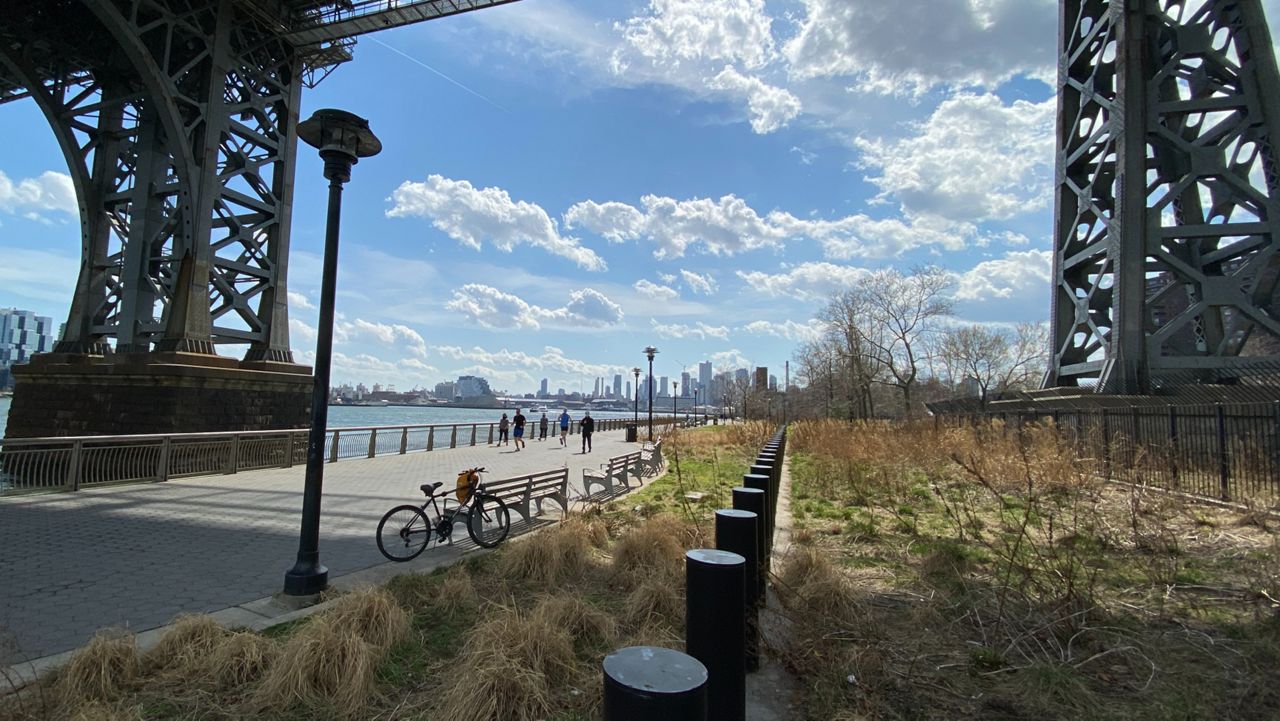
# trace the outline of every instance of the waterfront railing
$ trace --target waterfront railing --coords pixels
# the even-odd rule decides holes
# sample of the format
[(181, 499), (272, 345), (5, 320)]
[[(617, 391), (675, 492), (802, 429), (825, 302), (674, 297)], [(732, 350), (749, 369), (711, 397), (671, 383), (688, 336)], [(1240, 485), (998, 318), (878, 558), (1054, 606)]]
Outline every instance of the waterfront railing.
[[(37, 491), (70, 490), (120, 483), (159, 482), (178, 477), (217, 474), (269, 468), (286, 468), (306, 463), (308, 429), (289, 430), (0, 439), (0, 495)], [(334, 428), (327, 431), (325, 458), (330, 462), (491, 444), (499, 439), (497, 422)], [(632, 423), (631, 418), (596, 419), (595, 432), (618, 431)], [(654, 419), (655, 428), (688, 422), (684, 417), (661, 416)], [(526, 426), (526, 440), (535, 437), (540, 430), (535, 422)], [(558, 423), (548, 428), (549, 437), (559, 435)], [(570, 425), (570, 433), (577, 435), (577, 422)], [(645, 428), (648, 419), (642, 419), (640, 426)]]

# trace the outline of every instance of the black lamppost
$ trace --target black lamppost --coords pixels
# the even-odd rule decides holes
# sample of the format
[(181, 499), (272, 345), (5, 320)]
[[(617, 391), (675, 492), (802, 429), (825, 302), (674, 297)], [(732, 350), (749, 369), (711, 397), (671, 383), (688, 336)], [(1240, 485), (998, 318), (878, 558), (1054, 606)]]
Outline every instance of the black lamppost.
[(327, 588), (327, 570), (319, 561), (318, 545), (332, 345), (338, 249), (343, 185), (350, 180), (352, 166), (361, 158), (378, 154), (383, 147), (365, 119), (348, 112), (322, 108), (296, 127), (297, 137), (317, 149), (324, 163), (324, 177), (330, 181), (313, 389), (311, 426), (309, 435), (299, 548), (295, 564), (285, 575), (284, 594), (291, 596), (313, 596)]
[(660, 351), (652, 346), (647, 346), (643, 351), (647, 357), (649, 365), (648, 370), (647, 392), (648, 398), (648, 438), (649, 442), (654, 442), (653, 431), (653, 399), (654, 393), (653, 364), (654, 356)]
[(696, 421), (698, 410), (698, 392), (699, 390), (696, 386), (693, 390), (693, 404), (692, 413)]
[(635, 378), (634, 391), (633, 425), (638, 429), (638, 399), (639, 391), (638, 380), (639, 376), (642, 371), (639, 367), (633, 367), (632, 371)]
[(673, 425), (678, 414), (677, 404), (678, 402), (678, 381), (672, 381), (673, 413)]

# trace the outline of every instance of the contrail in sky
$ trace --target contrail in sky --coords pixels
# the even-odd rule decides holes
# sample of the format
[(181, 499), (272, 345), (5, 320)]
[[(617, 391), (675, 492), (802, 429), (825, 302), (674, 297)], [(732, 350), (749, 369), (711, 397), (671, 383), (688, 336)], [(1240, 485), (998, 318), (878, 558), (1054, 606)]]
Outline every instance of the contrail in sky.
[(422, 61), (374, 37), (370, 37), (369, 39), (385, 48), (422, 67), (435, 74), (470, 94), (480, 99), (505, 113), (510, 113), (507, 109), (486, 97), (439, 71)]

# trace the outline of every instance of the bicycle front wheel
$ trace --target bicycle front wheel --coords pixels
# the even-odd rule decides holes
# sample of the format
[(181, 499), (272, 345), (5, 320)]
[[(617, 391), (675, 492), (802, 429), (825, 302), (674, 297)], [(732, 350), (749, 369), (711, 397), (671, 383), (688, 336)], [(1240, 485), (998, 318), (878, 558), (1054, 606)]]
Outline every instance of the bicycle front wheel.
[(421, 554), (428, 544), (432, 536), (432, 529), (425, 515), (417, 506), (403, 505), (392, 509), (385, 514), (379, 523), (376, 536), (378, 548), (384, 556), (393, 561), (402, 562), (411, 560)]
[(504, 502), (495, 496), (484, 494), (477, 494), (472, 500), (468, 521), (468, 534), (475, 543), (484, 548), (492, 548), (502, 542), (508, 536), (510, 523), (509, 512)]

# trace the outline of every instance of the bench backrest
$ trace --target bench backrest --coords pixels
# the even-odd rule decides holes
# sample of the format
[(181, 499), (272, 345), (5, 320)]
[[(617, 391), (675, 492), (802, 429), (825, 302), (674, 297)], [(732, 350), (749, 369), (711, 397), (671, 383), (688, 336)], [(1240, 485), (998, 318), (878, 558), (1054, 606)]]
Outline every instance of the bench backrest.
[(527, 489), (538, 490), (559, 485), (566, 482), (568, 478), (568, 468), (562, 468), (498, 480), (491, 483), (485, 483), (486, 491), (501, 498), (507, 497), (521, 493)]

